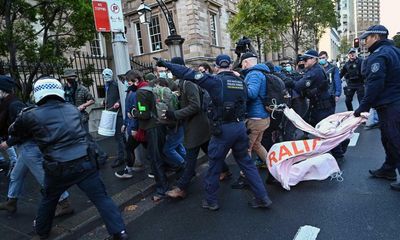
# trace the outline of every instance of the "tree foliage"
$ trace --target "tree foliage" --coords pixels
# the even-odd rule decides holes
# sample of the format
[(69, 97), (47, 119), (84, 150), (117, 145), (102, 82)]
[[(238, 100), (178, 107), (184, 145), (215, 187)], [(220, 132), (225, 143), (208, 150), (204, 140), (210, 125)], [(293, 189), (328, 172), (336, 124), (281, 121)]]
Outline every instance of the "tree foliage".
[[(10, 73), (17, 81), (22, 88), (24, 99), (28, 96), (31, 90), (33, 78), (37, 73), (41, 64), (46, 63), (67, 63), (62, 53), (81, 47), (88, 41), (93, 39), (95, 30), (94, 25), (92, 9), (90, 0), (38, 0), (34, 1), (24, 0), (0, 0), (0, 56), (6, 57), (10, 62)], [(34, 67), (30, 70), (30, 74), (26, 82), (22, 82), (17, 68), (17, 64), (22, 61), (30, 62)]]
[(346, 56), (349, 50), (352, 46), (352, 43), (346, 38), (348, 37), (343, 37), (340, 42), (340, 46), (339, 49), (340, 53), (342, 56)]
[(279, 48), (280, 33), (286, 30), (288, 24), (290, 19), (290, 11), (289, 6), (283, 3), (287, 0), (240, 0), (238, 4), (238, 14), (231, 18), (228, 24), (228, 29), (233, 40), (238, 40), (242, 35), (254, 40), (259, 39), (266, 46), (268, 50)]
[(400, 34), (398, 34), (394, 36), (393, 39), (394, 42), (396, 47), (400, 48)]
[(288, 33), (282, 34), (285, 45), (293, 49), (296, 55), (298, 54), (301, 47), (312, 47), (316, 48), (322, 35), (327, 27), (337, 27), (337, 17), (334, 3), (330, 0), (289, 0), (289, 5), (292, 10), (290, 16), (291, 16)]

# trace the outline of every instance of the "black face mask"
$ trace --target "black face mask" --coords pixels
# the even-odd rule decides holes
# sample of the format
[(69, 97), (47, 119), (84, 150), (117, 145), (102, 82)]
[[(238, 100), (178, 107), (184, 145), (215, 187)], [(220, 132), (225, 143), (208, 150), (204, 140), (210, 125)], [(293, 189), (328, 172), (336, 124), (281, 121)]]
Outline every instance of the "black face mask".
[(303, 70), (305, 67), (305, 65), (303, 64), (299, 64), (298, 67), (299, 69)]

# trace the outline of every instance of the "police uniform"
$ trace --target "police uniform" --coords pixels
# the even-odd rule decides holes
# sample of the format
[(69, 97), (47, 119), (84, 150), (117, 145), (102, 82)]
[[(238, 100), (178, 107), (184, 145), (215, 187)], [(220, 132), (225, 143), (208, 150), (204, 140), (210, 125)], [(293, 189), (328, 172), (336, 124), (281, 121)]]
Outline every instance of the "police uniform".
[[(395, 47), (391, 40), (384, 39), (374, 43), (368, 50), (371, 54), (365, 62), (366, 86), (366, 93), (359, 107), (353, 115), (360, 116), (360, 112), (367, 112), (372, 107), (377, 110), (380, 122), (381, 136), (381, 140), (386, 153), (386, 161), (380, 169), (370, 172), (373, 176), (385, 178), (394, 180), (396, 177), (395, 168), (400, 169), (400, 76), (400, 49)], [(371, 34), (389, 35), (387, 29), (381, 25), (376, 25), (369, 28), (360, 38), (365, 38)], [(400, 183), (392, 183), (391, 186), (396, 190), (400, 190)]]
[(61, 194), (71, 186), (77, 184), (82, 191), (84, 191), (97, 208), (101, 215), (108, 231), (116, 239), (127, 239), (125, 228), (120, 212), (111, 199), (106, 193), (104, 185), (98, 174), (93, 146), (86, 138), (87, 133), (82, 126), (80, 114), (79, 110), (74, 106), (61, 100), (64, 99), (64, 92), (61, 83), (52, 78), (44, 78), (38, 80), (34, 86), (34, 91), (35, 101), (40, 106), (23, 111), (10, 128), (9, 132), (12, 137), (20, 138), (31, 137), (37, 144), (44, 157), (43, 167), (45, 172), (43, 196), (40, 204), (35, 222), (35, 229), (37, 233), (42, 239), (47, 238), (52, 226), (52, 222), (57, 204)]
[[(334, 114), (335, 108), (334, 98), (329, 94), (329, 85), (327, 77), (323, 68), (316, 62), (313, 66), (306, 70), (303, 77), (297, 81), (293, 81), (290, 85), (297, 91), (302, 93), (302, 95), (306, 97), (310, 100), (309, 105), (309, 123), (314, 126), (320, 121), (325, 118), (332, 114)], [(318, 53), (314, 50), (308, 50), (303, 56), (303, 58), (318, 58)]]
[[(248, 149), (249, 139), (244, 121), (246, 112), (247, 89), (244, 82), (230, 71), (223, 71), (216, 75), (204, 74), (183, 66), (159, 60), (157, 64), (168, 68), (176, 78), (189, 80), (197, 84), (208, 91), (212, 100), (212, 103), (209, 110), (209, 117), (212, 121), (212, 136), (208, 147), (209, 167), (205, 180), (206, 200), (203, 201), (202, 207), (214, 210), (218, 210), (217, 192), (219, 185), (219, 178), (225, 158), (230, 149), (237, 163), (246, 176), (250, 186), (255, 196), (252, 207), (267, 207), (272, 203), (268, 196), (267, 192), (255, 165), (248, 153)], [(229, 56), (220, 54), (217, 58), (217, 65), (220, 66), (225, 61), (225, 68), (228, 68), (231, 61)]]
[[(351, 60), (347, 61), (341, 70), (340, 74), (340, 78), (345, 78), (347, 85), (344, 89), (344, 93), (346, 98), (345, 101), (348, 111), (353, 111), (352, 101), (355, 93), (357, 93), (357, 98), (360, 104), (364, 96), (364, 80), (362, 76), (362, 60), (358, 58), (354, 59), (356, 60)], [(355, 49), (350, 49), (349, 53), (355, 51)]]

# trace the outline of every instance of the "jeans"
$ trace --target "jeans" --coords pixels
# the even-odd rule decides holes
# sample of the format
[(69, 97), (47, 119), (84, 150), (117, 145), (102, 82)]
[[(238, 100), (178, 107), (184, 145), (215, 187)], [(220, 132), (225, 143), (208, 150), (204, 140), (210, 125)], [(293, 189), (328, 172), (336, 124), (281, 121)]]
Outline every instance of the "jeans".
[[(37, 144), (31, 141), (23, 142), (19, 147), (20, 153), (15, 165), (10, 175), (10, 179), (8, 193), (8, 198), (19, 198), (22, 192), (25, 178), (29, 170), (33, 175), (42, 188), (44, 184), (43, 156)], [(59, 201), (66, 199), (70, 195), (66, 191), (61, 194)]]
[(159, 126), (146, 130), (146, 134), (148, 143), (148, 154), (151, 161), (151, 170), (155, 177), (156, 185), (156, 190), (157, 194), (161, 195), (165, 195), (165, 192), (168, 191), (168, 181), (165, 172), (165, 161), (166, 157), (162, 154), (161, 150), (163, 148), (165, 141), (165, 137), (166, 131), (165, 126)]
[(2, 155), (6, 153), (8, 156), (10, 160), (10, 165), (15, 165), (15, 164), (17, 160), (17, 155), (14, 147), (12, 146), (5, 150), (4, 152), (2, 149), (0, 156), (0, 162), (1, 162), (5, 161), (5, 157)]
[(247, 135), (247, 131), (244, 122), (235, 122), (221, 125), (222, 134), (217, 137), (213, 136), (210, 141), (208, 149), (209, 163), (209, 167), (204, 181), (207, 203), (212, 204), (217, 203), (217, 193), (219, 186), (219, 178), (225, 158), (230, 149), (232, 149), (232, 153), (235, 160), (246, 176), (251, 189), (257, 199), (262, 200), (268, 199), (268, 195), (264, 185), (255, 164), (250, 157), (248, 153), (249, 140)]
[(124, 141), (124, 135), (125, 134), (121, 133), (121, 128), (123, 124), (123, 120), (122, 116), (118, 115), (117, 117), (116, 126), (116, 130), (114, 138), (118, 145), (117, 150), (117, 159), (121, 160), (122, 162), (124, 159), (124, 154), (125, 150)]
[(37, 214), (35, 227), (36, 233), (40, 236), (45, 236), (50, 232), (58, 200), (61, 194), (70, 187), (76, 184), (86, 194), (90, 200), (96, 207), (105, 223), (107, 230), (111, 235), (119, 233), (126, 229), (119, 210), (111, 198), (107, 195), (105, 187), (96, 169), (95, 164), (87, 161), (81, 163), (72, 165), (72, 162), (65, 163), (67, 171), (63, 171), (60, 175), (55, 176), (51, 175), (46, 171), (44, 189), (44, 195), (39, 206)]
[(183, 145), (184, 131), (184, 130), (183, 126), (181, 126), (177, 128), (168, 128), (165, 143), (163, 148), (163, 152), (167, 159), (166, 158), (168, 165), (175, 167), (179, 167), (185, 164), (185, 159), (186, 151)]
[[(208, 146), (209, 142), (207, 141), (201, 145), (194, 148), (188, 149), (186, 149), (186, 156), (185, 161), (186, 159), (186, 165), (184, 171), (182, 175), (177, 182), (177, 187), (178, 187), (183, 190), (186, 190), (188, 187), (192, 178), (195, 176), (195, 171), (197, 164), (197, 159), (200, 149), (202, 149), (204, 153), (208, 154)], [(229, 171), (229, 167), (226, 171), (227, 166), (226, 165), (222, 171), (224, 171), (222, 172)]]

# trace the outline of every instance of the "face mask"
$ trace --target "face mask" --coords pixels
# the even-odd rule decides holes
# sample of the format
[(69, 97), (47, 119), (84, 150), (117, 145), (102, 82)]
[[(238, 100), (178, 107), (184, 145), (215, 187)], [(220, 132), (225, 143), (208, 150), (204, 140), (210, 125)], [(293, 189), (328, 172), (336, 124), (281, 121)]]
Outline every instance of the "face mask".
[(287, 72), (291, 72), (292, 71), (292, 67), (290, 66), (286, 66), (285, 69)]
[(166, 79), (168, 77), (166, 72), (160, 72), (159, 75), (160, 78), (162, 78)]
[(325, 65), (327, 62), (327, 60), (325, 59), (320, 59), (319, 62), (320, 65)]
[(168, 71), (167, 77), (168, 79), (172, 79), (173, 78), (173, 74), (169, 72)]
[(6, 95), (8, 95), (2, 90), (0, 90), (0, 101), (2, 101), (5, 97), (6, 99)]
[(305, 66), (304, 64), (300, 64), (299, 63), (298, 68), (302, 70), (303, 68), (304, 70)]
[(125, 80), (124, 82), (125, 90), (127, 90), (129, 86), (128, 81)]

